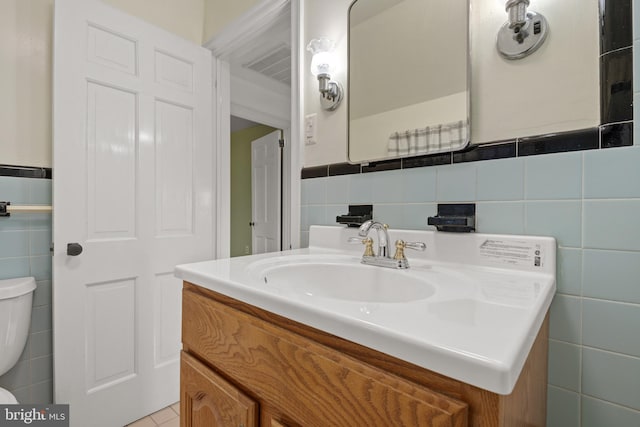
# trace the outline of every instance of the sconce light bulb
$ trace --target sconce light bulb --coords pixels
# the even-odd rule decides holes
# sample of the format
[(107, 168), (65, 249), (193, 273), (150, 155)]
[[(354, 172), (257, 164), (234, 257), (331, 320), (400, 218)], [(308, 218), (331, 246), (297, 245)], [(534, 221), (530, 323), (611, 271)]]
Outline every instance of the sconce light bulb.
[(311, 63), (311, 71), (313, 75), (317, 76), (321, 74), (328, 74), (330, 75), (335, 72), (335, 63), (333, 59), (333, 54), (330, 52), (321, 52), (313, 55)]
[(332, 40), (325, 37), (311, 40), (306, 49), (311, 52), (313, 56), (311, 63), (311, 71), (314, 76), (321, 74), (330, 74), (335, 72), (335, 58), (333, 54), (335, 46), (334, 42)]

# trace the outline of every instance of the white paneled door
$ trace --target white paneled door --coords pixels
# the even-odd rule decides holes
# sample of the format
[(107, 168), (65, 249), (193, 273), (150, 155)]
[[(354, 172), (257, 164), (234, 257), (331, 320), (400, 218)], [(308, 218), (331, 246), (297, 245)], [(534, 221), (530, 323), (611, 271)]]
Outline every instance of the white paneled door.
[(54, 303), (54, 375), (56, 403), (69, 403), (72, 427), (122, 426), (179, 400), (179, 372), (181, 284), (172, 274), (176, 264), (213, 258), (213, 254), (211, 100), (211, 52), (94, 0), (55, 0), (54, 73)]
[(279, 146), (281, 131), (277, 130), (267, 135), (255, 140), (251, 144), (252, 156), (251, 160), (252, 176), (252, 254), (280, 251), (280, 231), (281, 227), (280, 220), (281, 211), (280, 198), (280, 167), (281, 163)]

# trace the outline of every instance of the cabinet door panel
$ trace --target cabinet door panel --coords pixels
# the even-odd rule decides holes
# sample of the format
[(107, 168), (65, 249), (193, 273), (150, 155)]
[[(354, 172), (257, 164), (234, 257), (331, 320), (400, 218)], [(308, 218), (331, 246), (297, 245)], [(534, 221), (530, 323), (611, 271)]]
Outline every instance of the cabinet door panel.
[(185, 346), (237, 383), (250, 390), (265, 407), (273, 407), (304, 427), (345, 427), (360, 426), (375, 427), (408, 426), (441, 427), (461, 427), (467, 425), (468, 405), (358, 361), (319, 344), (197, 294), (185, 290), (183, 294), (183, 339)]
[(201, 426), (214, 427), (258, 427), (258, 404), (210, 369), (189, 355), (183, 352), (181, 356), (181, 427), (197, 427)]

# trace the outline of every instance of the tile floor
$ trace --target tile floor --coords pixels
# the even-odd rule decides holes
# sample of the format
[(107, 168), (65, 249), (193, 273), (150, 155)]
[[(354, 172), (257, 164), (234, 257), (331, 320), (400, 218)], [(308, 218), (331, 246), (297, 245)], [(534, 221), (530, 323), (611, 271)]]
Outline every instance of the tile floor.
[(180, 404), (179, 402), (154, 413), (133, 423), (128, 425), (127, 427), (180, 427), (180, 421), (179, 415), (180, 411)]

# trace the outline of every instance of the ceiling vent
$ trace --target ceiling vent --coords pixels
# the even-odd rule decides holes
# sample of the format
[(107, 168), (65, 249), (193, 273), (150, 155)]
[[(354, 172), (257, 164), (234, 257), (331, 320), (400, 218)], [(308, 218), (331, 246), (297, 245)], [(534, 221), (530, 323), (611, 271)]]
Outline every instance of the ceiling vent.
[(281, 44), (274, 49), (244, 65), (244, 67), (252, 70), (289, 86), (291, 85), (291, 47), (285, 44)]

